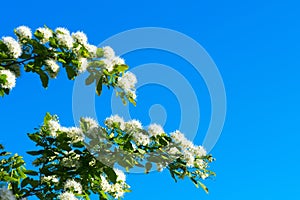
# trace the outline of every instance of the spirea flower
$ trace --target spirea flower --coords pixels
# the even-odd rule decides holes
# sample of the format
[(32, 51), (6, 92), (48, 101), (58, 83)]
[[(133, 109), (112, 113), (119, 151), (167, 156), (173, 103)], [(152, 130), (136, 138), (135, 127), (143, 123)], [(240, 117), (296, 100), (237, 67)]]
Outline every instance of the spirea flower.
[(59, 181), (57, 177), (53, 175), (49, 176), (45, 176), (41, 178), (42, 182), (47, 182), (58, 183)]
[(125, 127), (126, 131), (135, 131), (137, 129), (142, 129), (142, 125), (140, 121), (136, 120), (131, 120), (125, 123)]
[(0, 199), (3, 200), (16, 200), (16, 199), (12, 192), (6, 188), (5, 187), (1, 187), (3, 188), (0, 188)]
[(81, 44), (86, 44), (87, 42), (87, 38), (86, 34), (80, 31), (76, 31), (78, 32), (72, 33), (72, 35), (73, 39), (77, 42)]
[(189, 167), (193, 167), (194, 166), (194, 162), (195, 160), (194, 156), (190, 151), (186, 150), (184, 150), (183, 155), (184, 160), (186, 161), (186, 165)]
[(3, 75), (7, 76), (6, 77), (6, 79), (4, 83), (0, 84), (0, 88), (11, 89), (14, 87), (15, 87), (16, 83), (16, 77), (14, 73), (9, 70), (0, 70), (0, 76)]
[(59, 198), (61, 200), (78, 200), (73, 193), (69, 192), (65, 192), (61, 194), (60, 193)]
[(21, 46), (14, 38), (7, 36), (9, 37), (2, 37), (2, 40), (3, 42), (6, 46), (8, 50), (9, 55), (13, 57), (14, 58), (19, 58), (21, 56), (22, 52)]
[(88, 66), (88, 62), (87, 58), (79, 58), (79, 64), (78, 71), (79, 73), (83, 73), (85, 70), (86, 72), (86, 70)]
[(151, 136), (155, 136), (163, 134), (164, 132), (163, 128), (159, 125), (154, 123), (154, 124), (149, 125), (148, 130), (148, 131)]
[(57, 37), (58, 43), (63, 46), (64, 46), (68, 49), (70, 50), (73, 46), (73, 38), (69, 35), (62, 34), (58, 34)]
[(134, 87), (137, 82), (136, 76), (132, 73), (130, 72), (126, 72), (123, 76), (118, 79), (118, 86), (123, 89), (125, 90), (129, 90), (133, 88), (134, 88)]
[(103, 46), (103, 53), (105, 58), (109, 59), (113, 59), (115, 57), (115, 53), (113, 49), (109, 46), (105, 46), (104, 48)]
[(133, 135), (133, 139), (136, 143), (137, 145), (141, 145), (145, 146), (149, 145), (150, 141), (150, 140), (149, 136), (144, 134), (145, 133), (138, 132), (134, 132)]
[(101, 181), (100, 185), (102, 190), (105, 192), (107, 192), (111, 191), (111, 185), (104, 176), (100, 175)]
[(61, 27), (57, 27), (55, 30), (56, 33), (66, 35), (70, 35), (69, 29), (68, 31), (66, 28)]
[(118, 123), (121, 130), (124, 130), (125, 128), (125, 124), (124, 119), (117, 115), (113, 115), (113, 116), (106, 118), (105, 123), (105, 125), (109, 128), (113, 128), (113, 124), (116, 123)]
[(169, 149), (168, 153), (173, 156), (175, 155), (176, 156), (180, 155), (180, 151), (177, 149), (179, 148), (173, 147)]
[(71, 138), (73, 143), (76, 143), (84, 140), (84, 135), (81, 129), (77, 127), (73, 127), (69, 128), (65, 127), (61, 127), (60, 130), (61, 131), (66, 133), (69, 138)]
[(123, 197), (125, 192), (122, 184), (117, 183), (113, 185), (112, 184), (111, 192), (115, 193), (112, 195), (117, 199)]
[(64, 185), (64, 189), (66, 190), (70, 190), (75, 192), (79, 194), (83, 193), (82, 192), (82, 188), (81, 184), (77, 182), (74, 180), (69, 179), (69, 181), (68, 179)]
[(43, 37), (40, 39), (40, 42), (44, 44), (49, 41), (49, 40), (53, 35), (52, 31), (50, 29), (46, 28), (38, 28), (36, 31), (41, 33)]
[(20, 26), (16, 28), (15, 31), (20, 40), (25, 39), (31, 39), (32, 37), (32, 33), (30, 28), (26, 26)]
[(203, 146), (195, 146), (193, 149), (193, 151), (195, 155), (195, 156), (200, 158), (204, 156), (206, 156), (207, 153)]
[(50, 132), (50, 136), (55, 137), (57, 136), (57, 132), (61, 127), (59, 123), (57, 121), (53, 120), (49, 120), (48, 123), (48, 128)]
[(95, 57), (97, 52), (97, 47), (93, 45), (89, 44), (85, 44), (84, 46), (87, 50), (89, 53), (91, 57)]
[(116, 168), (114, 168), (114, 170), (117, 176), (117, 181), (125, 182), (126, 180), (126, 176), (123, 171), (120, 170)]
[(45, 59), (45, 64), (53, 73), (57, 73), (59, 70), (59, 66), (56, 62), (55, 60), (51, 59), (47, 59), (46, 61)]
[(89, 117), (84, 117), (86, 118), (81, 118), (81, 122), (86, 124), (88, 129), (98, 128), (99, 125), (98, 124), (95, 120)]

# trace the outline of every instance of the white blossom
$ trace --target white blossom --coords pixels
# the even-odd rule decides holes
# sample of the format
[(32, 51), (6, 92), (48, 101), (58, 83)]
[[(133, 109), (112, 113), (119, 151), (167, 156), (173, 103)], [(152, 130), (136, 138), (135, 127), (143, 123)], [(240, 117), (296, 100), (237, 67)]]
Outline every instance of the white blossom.
[(4, 44), (5, 44), (8, 49), (9, 55), (10, 55), (14, 58), (18, 58), (20, 57), (22, 53), (22, 49), (20, 44), (13, 38), (8, 36), (9, 37), (2, 37), (2, 40)]
[(100, 175), (101, 181), (100, 185), (102, 190), (105, 192), (110, 192), (111, 190), (111, 185), (104, 176)]
[(179, 148), (173, 147), (169, 149), (168, 153), (172, 155), (172, 156), (175, 155), (179, 155), (180, 153), (181, 152), (177, 149)]
[(42, 182), (47, 182), (58, 183), (59, 182), (58, 178), (54, 175), (50, 175), (52, 176), (45, 176), (41, 178)]
[(195, 146), (193, 149), (193, 151), (195, 155), (195, 156), (200, 158), (204, 156), (206, 156), (207, 153), (203, 146)]
[(109, 59), (113, 59), (115, 57), (115, 53), (113, 49), (109, 46), (105, 46), (104, 48), (103, 46), (103, 53), (105, 58)]
[(49, 120), (48, 123), (48, 128), (50, 132), (50, 136), (55, 137), (57, 136), (57, 131), (60, 130), (61, 127), (59, 123), (55, 120)]
[(77, 199), (73, 193), (69, 192), (65, 192), (61, 194), (60, 193), (59, 198), (61, 200), (77, 200)]
[(32, 37), (32, 33), (30, 28), (26, 26), (20, 26), (16, 28), (15, 31), (20, 39), (25, 39), (23, 38), (27, 39), (31, 39)]
[(56, 62), (55, 60), (51, 59), (47, 59), (46, 61), (45, 59), (45, 64), (48, 68), (49, 66), (49, 68), (53, 73), (57, 73), (59, 70), (59, 66)]
[(185, 150), (183, 152), (183, 157), (186, 162), (186, 164), (188, 167), (192, 167), (194, 166), (194, 162), (195, 160), (194, 155), (190, 152), (191, 151)]
[(135, 85), (137, 82), (136, 76), (132, 73), (130, 72), (126, 72), (123, 76), (118, 79), (118, 86), (124, 90), (127, 91), (131, 91), (129, 90), (134, 89)]
[(118, 123), (121, 130), (125, 130), (125, 124), (124, 119), (117, 115), (113, 115), (113, 116), (106, 118), (105, 123), (105, 124), (107, 127), (112, 128), (112, 127), (114, 123)]
[(49, 41), (49, 40), (53, 35), (52, 31), (50, 29), (46, 28), (38, 28), (36, 31), (41, 33), (43, 36), (44, 37), (40, 39), (40, 42), (44, 44), (45, 43)]
[(112, 61), (114, 64), (115, 65), (121, 65), (125, 64), (125, 60), (122, 58), (118, 57), (114, 57), (112, 60)]
[(68, 31), (66, 28), (61, 27), (57, 27), (55, 30), (56, 33), (66, 35), (70, 35), (69, 29)]
[(74, 143), (76, 143), (84, 140), (84, 135), (81, 129), (76, 127), (70, 127), (72, 128), (68, 128), (63, 131), (67, 133), (68, 137), (70, 137)]
[(164, 132), (163, 128), (159, 125), (154, 123), (154, 124), (149, 125), (148, 130), (148, 131), (151, 136), (155, 136), (163, 134)]
[(68, 49), (70, 50), (73, 46), (73, 38), (69, 35), (63, 34), (59, 34), (58, 33), (57, 38), (59, 44), (64, 46)]
[(79, 73), (83, 73), (85, 70), (86, 72), (86, 70), (88, 66), (88, 62), (87, 58), (79, 58), (79, 68), (78, 69)]
[(104, 59), (102, 60), (105, 66), (105, 69), (109, 72), (113, 71), (114, 67), (115, 64), (114, 64), (113, 60), (109, 59)]
[(117, 199), (121, 197), (123, 197), (123, 196), (125, 192), (123, 188), (123, 185), (118, 183), (117, 183), (113, 185), (112, 184), (111, 192), (115, 193), (114, 194), (113, 196)]
[(177, 130), (178, 131), (176, 131), (172, 133), (171, 134), (171, 138), (177, 143), (181, 144), (182, 147), (186, 149), (188, 148), (190, 149), (194, 148), (194, 147), (193, 143), (186, 138), (184, 134)]
[(126, 180), (126, 176), (123, 171), (120, 170), (116, 168), (114, 168), (114, 170), (117, 176), (117, 181), (125, 182)]
[(84, 117), (86, 118), (81, 118), (81, 122), (85, 123), (86, 124), (88, 129), (98, 128), (99, 125), (98, 124), (95, 120), (89, 117)]
[(136, 120), (131, 120), (127, 122), (125, 122), (125, 129), (128, 131), (133, 131), (137, 129), (142, 129), (142, 125), (140, 121)]
[(81, 44), (86, 44), (87, 42), (87, 37), (85, 33), (80, 31), (76, 31), (78, 32), (72, 33), (72, 36), (75, 41), (80, 43)]
[(150, 140), (149, 136), (144, 134), (140, 132), (134, 132), (133, 136), (133, 140), (138, 144), (136, 145), (141, 145), (145, 146), (149, 145), (150, 141)]
[(70, 189), (68, 190), (74, 191), (79, 194), (83, 193), (82, 192), (82, 188), (81, 184), (77, 182), (74, 180), (69, 179), (69, 181), (68, 179), (64, 185), (64, 189), (66, 190)]
[(16, 200), (16, 199), (12, 192), (6, 188), (5, 187), (1, 187), (3, 188), (0, 188), (0, 199), (3, 200)]
[(93, 45), (89, 44), (85, 44), (84, 46), (87, 50), (91, 56), (91, 57), (95, 57), (97, 52), (97, 47)]
[(3, 75), (7, 76), (6, 77), (5, 83), (2, 83), (0, 86), (2, 88), (9, 89), (13, 89), (11, 88), (15, 87), (16, 83), (16, 77), (14, 73), (13, 73), (9, 70), (0, 70), (0, 76)]

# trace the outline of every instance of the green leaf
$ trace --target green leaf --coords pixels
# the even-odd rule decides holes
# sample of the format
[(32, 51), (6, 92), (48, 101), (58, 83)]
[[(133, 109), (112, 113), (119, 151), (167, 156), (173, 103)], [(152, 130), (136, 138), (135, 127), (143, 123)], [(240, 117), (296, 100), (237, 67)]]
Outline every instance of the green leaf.
[(28, 154), (34, 156), (38, 155), (42, 155), (44, 152), (44, 150), (41, 150), (37, 151), (27, 151)]
[(209, 192), (208, 188), (202, 183), (199, 181), (198, 180), (198, 185), (200, 185), (203, 190), (208, 194)]
[(101, 95), (102, 89), (102, 77), (101, 77), (98, 82), (96, 88), (96, 93), (99, 97)]
[(100, 58), (103, 57), (104, 53), (102, 48), (97, 48), (96, 55), (99, 59)]
[(95, 79), (95, 76), (92, 74), (91, 73), (88, 77), (87, 79), (86, 77), (85, 84), (88, 85), (89, 85), (93, 83)]
[(41, 83), (42, 81), (42, 86), (45, 88), (49, 87), (48, 86), (49, 78), (47, 74), (43, 71), (39, 71), (38, 73), (40, 77)]
[(117, 176), (115, 172), (112, 168), (108, 167), (107, 167), (103, 169), (105, 170), (104, 171), (108, 177), (109, 180), (115, 184), (116, 182)]
[(77, 75), (76, 71), (70, 66), (66, 66), (66, 70), (68, 78), (68, 79), (73, 80)]
[(39, 175), (38, 174), (38, 172), (31, 170), (25, 170), (24, 173), (28, 175), (35, 176)]
[(152, 167), (152, 163), (151, 162), (147, 162), (145, 166), (145, 173), (149, 173)]
[(124, 72), (124, 71), (128, 70), (129, 67), (126, 65), (117, 65), (115, 69), (116, 69), (120, 72)]
[(28, 136), (31, 140), (35, 142), (39, 142), (40, 140), (40, 136), (36, 133), (32, 133), (34, 134), (28, 134)]

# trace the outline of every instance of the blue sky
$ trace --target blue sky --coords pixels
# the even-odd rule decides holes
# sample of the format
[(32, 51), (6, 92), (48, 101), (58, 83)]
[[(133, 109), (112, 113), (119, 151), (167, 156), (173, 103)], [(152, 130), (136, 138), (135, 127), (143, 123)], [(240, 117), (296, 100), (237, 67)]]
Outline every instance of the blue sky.
[[(221, 199), (242, 200), (259, 199), (263, 200), (296, 199), (300, 197), (299, 182), (299, 125), (300, 97), (299, 93), (300, 79), (299, 61), (300, 45), (299, 3), (291, 0), (281, 1), (190, 1), (161, 1), (155, 0), (147, 2), (137, 1), (54, 1), (1, 1), (0, 35), (11, 35), (14, 28), (22, 24), (35, 28), (46, 24), (50, 27), (64, 26), (72, 31), (83, 30), (88, 36), (91, 43), (98, 44), (113, 35), (129, 29), (141, 27), (162, 27), (172, 29), (188, 35), (203, 46), (215, 62), (222, 76), (227, 96), (227, 114), (224, 128), (217, 144), (211, 153), (217, 160), (211, 167), (217, 174), (217, 178), (205, 181), (210, 190), (209, 196), (188, 181), (173, 182), (167, 172), (144, 175), (128, 175), (128, 181), (132, 187), (133, 192), (126, 195), (124, 199), (162, 199), (217, 200)], [(73, 82), (66, 80), (65, 74), (61, 73), (57, 80), (52, 80), (47, 91), (42, 88), (37, 76), (30, 74), (23, 74), (11, 94), (0, 101), (1, 119), (0, 141), (11, 151), (24, 155), (28, 162), (32, 161), (32, 157), (26, 156), (25, 151), (34, 147), (25, 134), (41, 123), (44, 114), (48, 111), (59, 115), (62, 124), (70, 126), (74, 124), (72, 114), (72, 98)], [(201, 124), (194, 143), (200, 144), (207, 129), (211, 112), (208, 92), (203, 81), (184, 60), (166, 52), (154, 50), (143, 50), (123, 55), (128, 64), (133, 67), (146, 63), (155, 62), (164, 64), (174, 68), (189, 80), (201, 102)], [(180, 109), (174, 95), (166, 88), (155, 85), (142, 87), (138, 91), (138, 107), (129, 107), (133, 117), (138, 118), (145, 124), (149, 123), (148, 109), (154, 104), (163, 104), (168, 114), (165, 130), (170, 131), (178, 128)], [(111, 111), (106, 105), (110, 102), (111, 91), (104, 91), (103, 96), (96, 98), (96, 108), (99, 121), (109, 115)]]

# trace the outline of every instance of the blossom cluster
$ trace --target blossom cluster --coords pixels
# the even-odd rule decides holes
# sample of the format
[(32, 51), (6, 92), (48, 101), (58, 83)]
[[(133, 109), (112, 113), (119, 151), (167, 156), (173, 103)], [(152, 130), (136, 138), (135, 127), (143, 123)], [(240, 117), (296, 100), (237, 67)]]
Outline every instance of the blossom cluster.
[(105, 192), (109, 194), (115, 198), (116, 199), (120, 199), (118, 198), (123, 197), (127, 189), (131, 187), (126, 183), (126, 175), (121, 170), (114, 168), (114, 170), (117, 176), (117, 182), (113, 184), (114, 183), (110, 183), (110, 182), (105, 175), (102, 175), (100, 176), (101, 180), (101, 187), (103, 190)]
[[(19, 26), (14, 31), (17, 37), (17, 39), (8, 36), (1, 39), (0, 44), (2, 44), (0, 51), (5, 56), (0, 59), (1, 63), (0, 74), (4, 74), (8, 77), (0, 79), (0, 88), (11, 90), (15, 85), (15, 81), (16, 77), (12, 71), (9, 75), (7, 71), (12, 69), (6, 69), (6, 66), (10, 66), (16, 64), (21, 63), (25, 66), (27, 62), (24, 62), (24, 58), (28, 59), (30, 52), (28, 52), (29, 49), (40, 48), (37, 52), (45, 51), (47, 48), (47, 55), (42, 55), (49, 57), (42, 61), (45, 70), (51, 78), (55, 78), (59, 72), (60, 66), (67, 62), (60, 56), (65, 53), (69, 53), (68, 56), (72, 55), (73, 57), (71, 62), (76, 72), (75, 76), (86, 71), (90, 64), (90, 63), (100, 59), (101, 62), (100, 67), (112, 75), (115, 73), (118, 75), (119, 71), (114, 71), (114, 67), (120, 65), (125, 65), (125, 61), (115, 54), (114, 50), (108, 46), (101, 48), (97, 48), (97, 46), (88, 43), (88, 39), (85, 33), (81, 31), (71, 33), (70, 31), (63, 27), (59, 27), (54, 30), (47, 27), (42, 27), (38, 28), (33, 32), (28, 26)], [(134, 99), (135, 99), (134, 85), (126, 83), (128, 78), (134, 79), (132, 75), (125, 75), (124, 78), (120, 78), (119, 85), (125, 91)], [(97, 54), (98, 49), (103, 54)], [(40, 45), (32, 45), (37, 43)]]

